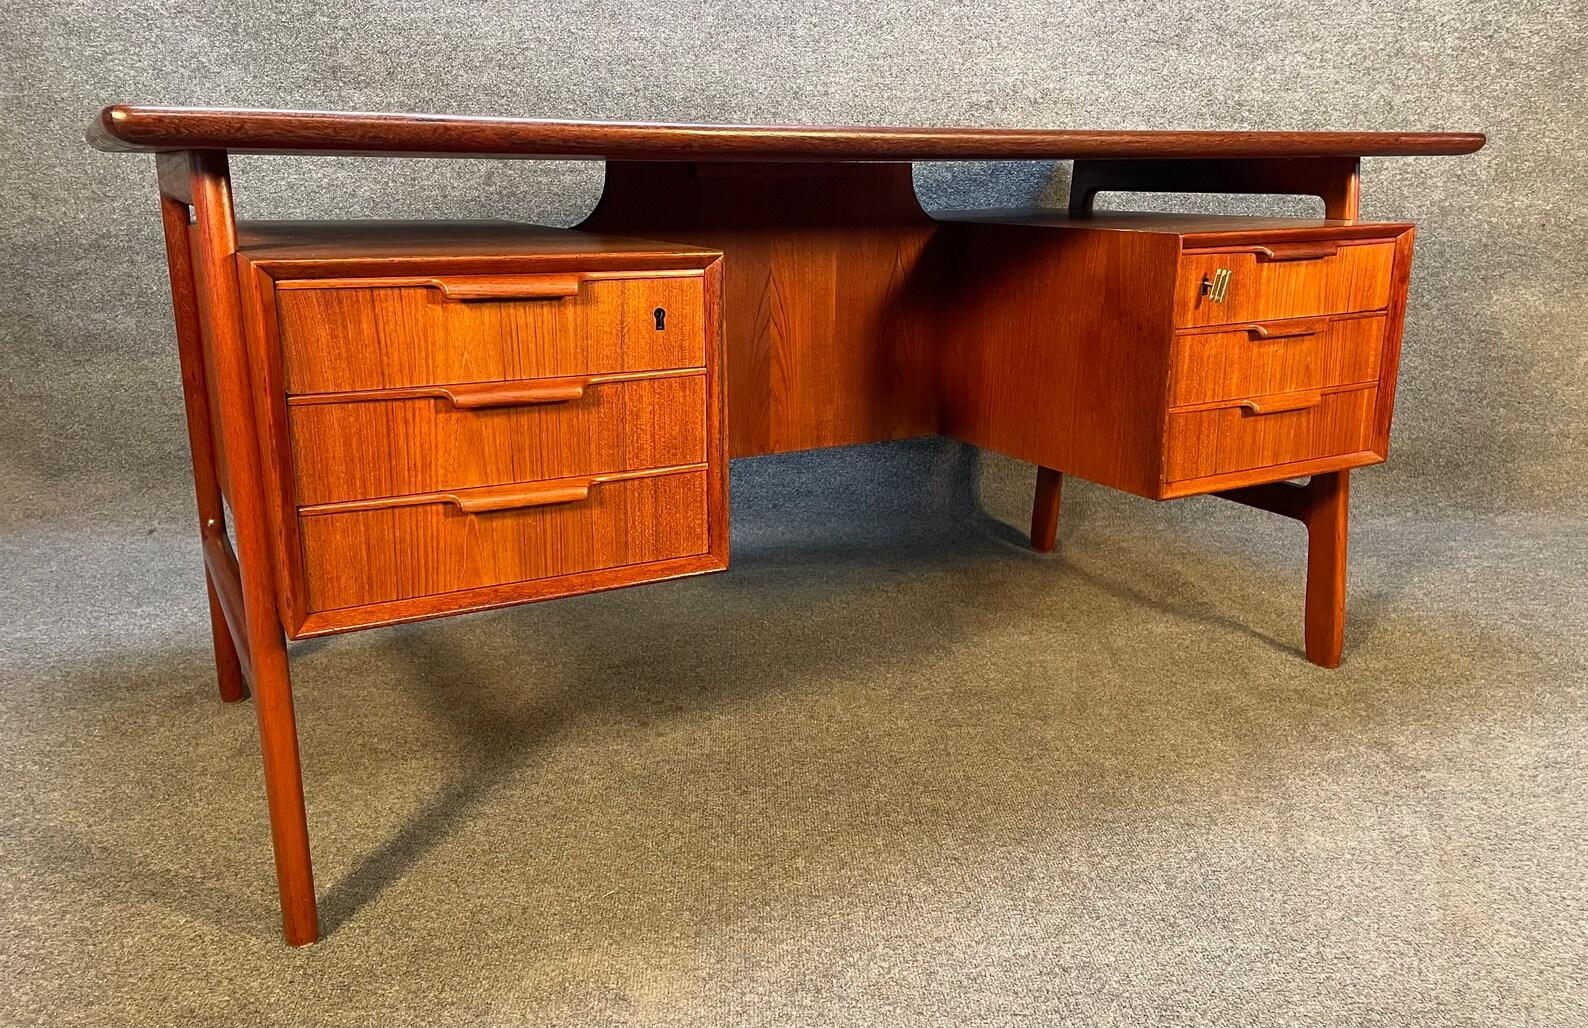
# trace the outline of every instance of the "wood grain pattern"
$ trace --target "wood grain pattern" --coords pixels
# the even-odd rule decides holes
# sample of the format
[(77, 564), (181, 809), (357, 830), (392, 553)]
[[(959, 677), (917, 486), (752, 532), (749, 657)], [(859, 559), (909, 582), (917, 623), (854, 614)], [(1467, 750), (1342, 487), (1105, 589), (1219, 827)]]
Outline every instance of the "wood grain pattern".
[(1186, 405), (1270, 394), (1316, 390), (1331, 386), (1378, 381), (1384, 346), (1387, 320), (1382, 315), (1366, 317), (1353, 316), (1256, 323), (1221, 330), (1177, 333), (1172, 346), (1170, 405)]
[(498, 220), (435, 220), (365, 219), (357, 220), (253, 220), (238, 222), (239, 253), (278, 279), (290, 282), (340, 276), (380, 277), (523, 274), (524, 255), (534, 254), (536, 274), (572, 274), (583, 280), (616, 271), (632, 276), (640, 268), (662, 273), (672, 270), (698, 270), (719, 252), (714, 248)]
[[(440, 290), (419, 286), (349, 288), (277, 289), (276, 304), (289, 393), (305, 393), (697, 367), (704, 366), (702, 282), (698, 274), (585, 282), (576, 295), (561, 298), (460, 302), (447, 300)], [(656, 329), (656, 310), (664, 310), (663, 329)]]
[(582, 229), (632, 231), (710, 245), (723, 251), (731, 453), (742, 456), (901, 438), (931, 433), (936, 429), (935, 366), (930, 346), (931, 331), (912, 292), (918, 262), (935, 225), (917, 203), (908, 165), (713, 165), (619, 163), (609, 165), (604, 196)]
[(1162, 413), (1167, 389), (1173, 289), (1180, 240), (1174, 234), (995, 224), (946, 224), (935, 245), (942, 262), (936, 317), (945, 330), (941, 354), (942, 431), (956, 438), (1049, 468), (1145, 496), (1155, 496), (1161, 487)]
[(259, 426), (261, 463), (259, 469), (269, 527), (273, 537), (278, 615), (290, 639), (293, 627), (301, 618), (304, 604), (302, 574), (298, 556), (301, 549), (295, 513), (293, 458), (289, 439), (284, 370), (273, 301), (273, 282), (259, 268), (239, 259), (237, 272), (242, 298), (243, 326), (249, 350), (255, 419)]
[(318, 612), (308, 615), (294, 635), (300, 639), (316, 638), (363, 629), (396, 625), (647, 584), (652, 584), (726, 570), (726, 555), (718, 552), (714, 536), (711, 552), (635, 565), (628, 565), (557, 577), (533, 579), (448, 593)]
[[(1321, 394), (1304, 394), (1291, 403), (1274, 397), (1267, 405), (1250, 401), (1196, 410), (1181, 410), (1169, 414), (1166, 432), (1164, 474), (1168, 481), (1191, 479), (1367, 450), (1371, 439), (1376, 388), (1368, 387)], [(1244, 409), (1239, 403), (1245, 403), (1258, 409)]]
[(697, 470), (618, 481), (596, 487), (585, 501), (474, 514), (460, 512), (454, 504), (438, 503), (304, 517), (301, 524), (311, 612), (329, 610), (657, 561), (707, 553), (707, 472)]
[[(1278, 243), (1185, 253), (1180, 262), (1180, 273), (1176, 286), (1175, 325), (1185, 327), (1296, 318), (1384, 309), (1390, 301), (1395, 242), (1342, 243), (1329, 255), (1313, 259), (1284, 259), (1301, 251), (1281, 249)], [(1232, 271), (1227, 300), (1216, 304), (1205, 292), (1202, 283), (1220, 268)]]
[(309, 504), (705, 462), (707, 399), (704, 371), (692, 375), (608, 382), (591, 387), (580, 399), (561, 404), (462, 410), (445, 401), (426, 398), (392, 399), (376, 392), (357, 402), (294, 404), (289, 407), (298, 504)]
[[(706, 552), (545, 578), (537, 578), (314, 612), (299, 608), (292, 629), (293, 638), (307, 638), (707, 573), (726, 569), (729, 555), (727, 428), (723, 382), (722, 262), (714, 250), (659, 243), (655, 252), (622, 244), (611, 254), (583, 254), (572, 264), (568, 255), (579, 249), (557, 239), (543, 239), (535, 246), (516, 249), (527, 237), (513, 229), (509, 243), (493, 241), (501, 226), (470, 226), (466, 232), (453, 226), (428, 236), (422, 231), (411, 234), (428, 239), (423, 257), (405, 257), (388, 252), (391, 232), (378, 226), (374, 242), (363, 241), (356, 226), (332, 225), (312, 232), (294, 228), (289, 237), (303, 241), (302, 251), (284, 242), (274, 225), (265, 232), (253, 229), (255, 269), (291, 277), (311, 269), (326, 282), (349, 276), (381, 273), (431, 275), (443, 268), (455, 273), (486, 268), (492, 273), (571, 269), (590, 282), (589, 269), (631, 278), (641, 269), (698, 270), (701, 284), (705, 386), (706, 496), (704, 519)], [(343, 403), (346, 395), (320, 394), (293, 398), (293, 408), (320, 402)], [(430, 387), (391, 390), (390, 394), (428, 392)], [(583, 239), (602, 238), (570, 231), (566, 235)]]
[(1166, 482), (1157, 498), (1167, 500), (1210, 494), (1221, 495), (1226, 491), (1264, 484), (1304, 478), (1383, 463), (1385, 459), (1381, 453), (1366, 449), (1358, 451), (1302, 460), (1284, 464), (1249, 468), (1200, 478)]
[(1373, 450), (1386, 457), (1389, 451), (1390, 432), (1408, 299), (1415, 232), (1410, 228), (1396, 238), (1394, 262), (1392, 270), (1391, 297), (1386, 319), (1387, 329), (1384, 340), (1377, 405), (1374, 418)]
[(1296, 157), (1449, 154), (1471, 153), (1484, 145), (1483, 135), (1465, 133), (1156, 131), (654, 124), (409, 114), (162, 107), (123, 104), (105, 107), (89, 126), (87, 140), (101, 150), (221, 149), (240, 153), (566, 157), (661, 160), (955, 160), (1193, 157)]

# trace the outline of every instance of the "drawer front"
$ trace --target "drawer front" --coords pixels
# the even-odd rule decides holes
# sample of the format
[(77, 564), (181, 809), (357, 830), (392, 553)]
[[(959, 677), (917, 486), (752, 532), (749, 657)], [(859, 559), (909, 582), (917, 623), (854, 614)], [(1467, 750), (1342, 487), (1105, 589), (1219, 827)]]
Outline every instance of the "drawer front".
[(585, 280), (572, 276), (527, 275), (506, 277), (456, 276), (427, 280), (397, 279), (388, 284), (328, 288), (312, 280), (282, 281), (276, 287), (277, 322), (283, 352), (286, 390), (294, 394), (701, 367), (705, 364), (702, 279), (699, 275)]
[[(563, 502), (470, 513), (446, 500), (334, 513), (306, 514), (299, 518), (308, 610), (316, 612), (639, 564), (704, 553), (708, 550), (707, 471), (689, 470), (590, 484), (583, 499), (577, 482)], [(459, 500), (483, 500), (488, 507), (490, 498), (464, 492)], [(540, 484), (555, 490), (570, 481)]]
[(686, 375), (624, 380), (544, 379), (494, 393), (469, 387), (430, 390), (441, 395), (365, 394), (356, 401), (312, 402), (313, 398), (296, 398), (288, 405), (297, 503), (316, 504), (706, 462), (706, 376), (699, 372)]
[[(1395, 243), (1386, 241), (1365, 243), (1273, 244), (1220, 253), (1185, 253), (1180, 259), (1176, 290), (1175, 323), (1178, 328), (1381, 310), (1389, 304)], [(1222, 300), (1217, 299), (1221, 272), (1228, 272)]]
[(1176, 335), (1173, 344), (1170, 405), (1182, 405), (1319, 389), (1340, 385), (1373, 382), (1378, 379), (1387, 325), (1386, 316), (1372, 316), (1254, 323), (1230, 330)]
[(1369, 450), (1377, 391), (1376, 387), (1312, 395), (1298, 394), (1254, 398), (1237, 405), (1168, 414), (1164, 479), (1178, 481)]

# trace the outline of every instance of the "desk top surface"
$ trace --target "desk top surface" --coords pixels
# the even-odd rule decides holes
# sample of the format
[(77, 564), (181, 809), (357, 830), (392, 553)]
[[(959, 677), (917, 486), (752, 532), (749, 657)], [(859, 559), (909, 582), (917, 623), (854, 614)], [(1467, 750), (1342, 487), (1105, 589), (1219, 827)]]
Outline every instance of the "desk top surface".
[(659, 124), (389, 113), (352, 113), (115, 105), (105, 108), (88, 127), (88, 141), (107, 152), (212, 149), (244, 153), (313, 155), (460, 156), (578, 159), (722, 161), (872, 161), (1052, 159), (1146, 159), (1456, 155), (1470, 153), (1485, 145), (1483, 134), (1447, 132), (1322, 132), (1150, 131)]

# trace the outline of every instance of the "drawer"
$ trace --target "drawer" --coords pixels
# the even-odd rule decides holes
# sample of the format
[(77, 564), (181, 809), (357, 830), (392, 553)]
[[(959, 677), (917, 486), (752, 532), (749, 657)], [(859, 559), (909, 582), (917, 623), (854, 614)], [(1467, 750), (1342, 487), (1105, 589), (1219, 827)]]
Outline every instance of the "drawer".
[(1177, 481), (1359, 452), (1370, 448), (1377, 393), (1376, 386), (1325, 393), (1298, 393), (1252, 398), (1238, 403), (1198, 410), (1171, 412), (1168, 416), (1165, 456), (1165, 481)]
[(707, 471), (689, 469), (607, 480), (573, 479), (380, 501), (330, 513), (304, 512), (299, 520), (308, 611), (316, 612), (646, 563), (708, 552)]
[(329, 280), (286, 280), (276, 283), (276, 317), (283, 354), (286, 392), (295, 394), (702, 367), (705, 363), (703, 279), (699, 274), (625, 278), (590, 278), (577, 275), (538, 275)]
[(421, 387), (360, 394), (328, 394), (291, 398), (288, 408), (297, 504), (315, 504), (706, 462), (707, 390), (704, 372), (641, 378), (572, 378), (489, 384)]
[[(1388, 306), (1395, 245), (1394, 241), (1340, 242), (1277, 243), (1226, 248), (1218, 252), (1187, 252), (1180, 257), (1175, 296), (1175, 323), (1178, 328), (1381, 310)], [(1217, 283), (1226, 280), (1221, 300)]]
[(1366, 316), (1250, 323), (1226, 330), (1178, 334), (1173, 340), (1170, 403), (1174, 406), (1283, 393), (1321, 390), (1329, 386), (1374, 382), (1378, 379), (1387, 326), (1386, 316)]

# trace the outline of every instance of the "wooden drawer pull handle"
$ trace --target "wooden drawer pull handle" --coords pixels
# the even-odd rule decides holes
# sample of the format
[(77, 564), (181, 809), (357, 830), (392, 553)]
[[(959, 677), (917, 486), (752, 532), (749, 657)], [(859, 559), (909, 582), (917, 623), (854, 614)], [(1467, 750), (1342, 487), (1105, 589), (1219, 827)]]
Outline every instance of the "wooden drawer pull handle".
[(475, 514), (578, 502), (588, 499), (595, 482), (590, 480), (572, 482), (564, 480), (554, 484), (540, 484), (528, 486), (513, 486), (487, 490), (473, 490), (467, 493), (447, 494), (446, 499), (464, 513)]
[(1316, 334), (1325, 327), (1325, 323), (1297, 323), (1260, 324), (1254, 323), (1243, 326), (1244, 330), (1259, 340), (1307, 337)]
[(454, 408), (467, 410), (562, 403), (582, 399), (591, 383), (586, 379), (534, 383), (517, 382), (437, 387), (429, 391), (431, 395), (448, 400)]
[(437, 277), (428, 279), (427, 284), (439, 289), (444, 297), (449, 301), (561, 299), (578, 295), (581, 278), (577, 275), (539, 275), (514, 277), (476, 276)]
[(605, 484), (686, 472), (705, 472), (710, 465), (703, 464), (663, 467), (633, 471), (608, 473), (582, 477), (385, 497), (338, 501), (299, 507), (300, 516), (309, 517), (391, 509), (433, 504), (449, 504), (464, 513), (475, 514), (578, 502), (589, 500), (595, 487)]
[(1323, 400), (1323, 393), (1311, 393), (1242, 400), (1237, 406), (1244, 409), (1245, 413), (1251, 415), (1262, 415), (1309, 409), (1320, 406)]
[(1254, 247), (1254, 251), (1264, 260), (1271, 262), (1313, 260), (1335, 256), (1338, 252), (1338, 244), (1331, 242), (1311, 243), (1275, 244)]

